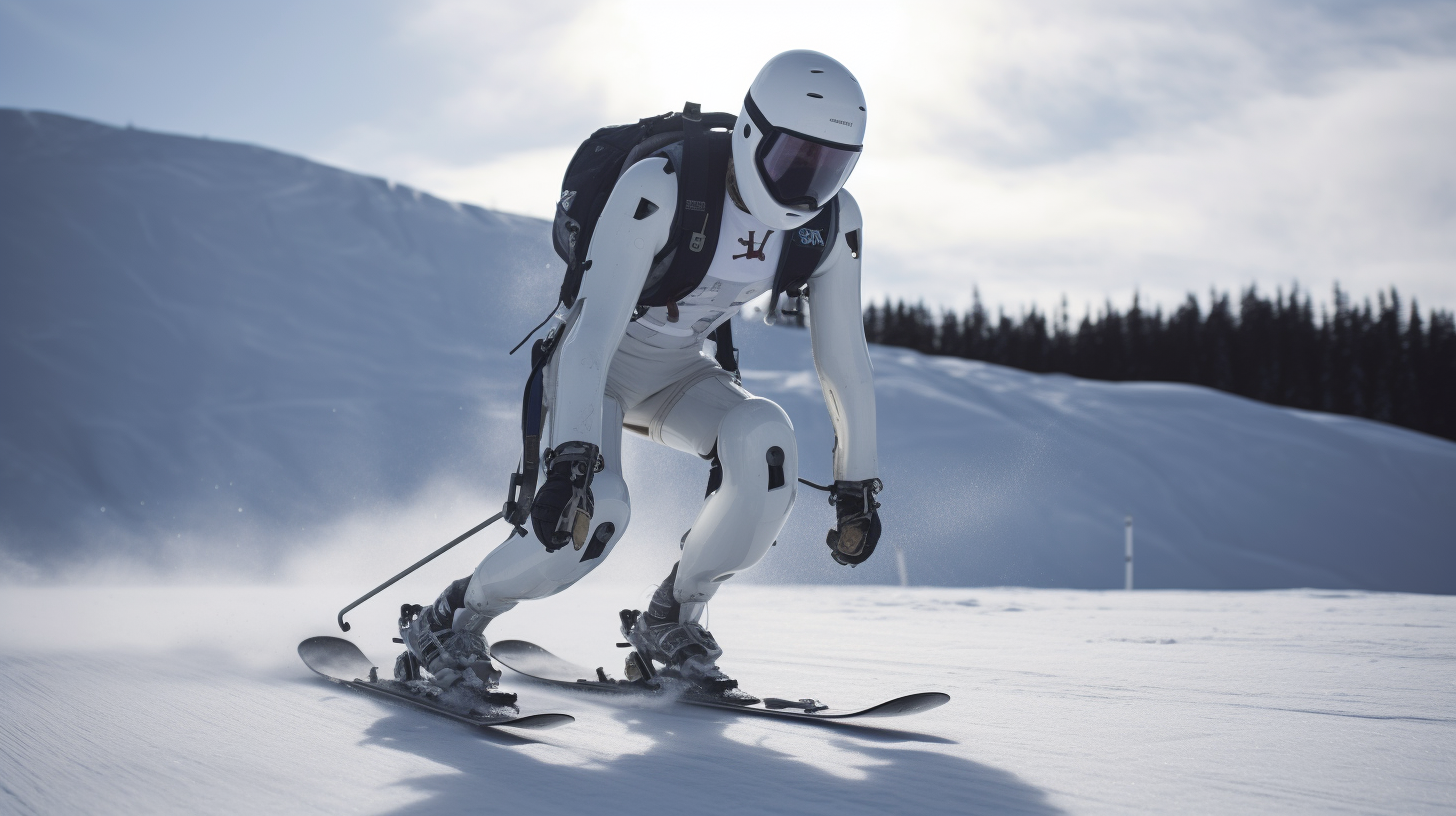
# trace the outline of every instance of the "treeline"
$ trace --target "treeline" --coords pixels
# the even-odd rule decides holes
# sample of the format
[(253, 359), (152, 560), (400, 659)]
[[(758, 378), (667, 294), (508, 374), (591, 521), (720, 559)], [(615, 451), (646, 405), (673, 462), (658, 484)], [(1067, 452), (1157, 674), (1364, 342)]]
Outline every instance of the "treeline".
[(1056, 372), (1102, 380), (1156, 380), (1198, 384), (1279, 405), (1366, 417), (1456, 440), (1456, 323), (1451, 312), (1432, 310), (1424, 318), (1414, 300), (1406, 311), (1395, 288), (1357, 306), (1337, 285), (1332, 309), (1322, 304), (1317, 311), (1308, 295), (1297, 289), (1266, 298), (1251, 286), (1234, 302), (1228, 293), (1211, 295), (1211, 307), (1205, 311), (1193, 295), (1170, 313), (1142, 308), (1137, 295), (1126, 313), (1108, 303), (1073, 326), (1065, 302), (1050, 316), (1036, 310), (1014, 317), (986, 312), (977, 293), (970, 311), (933, 313), (922, 304), (886, 303), (865, 309), (864, 324), (869, 341), (990, 362), (1036, 372)]

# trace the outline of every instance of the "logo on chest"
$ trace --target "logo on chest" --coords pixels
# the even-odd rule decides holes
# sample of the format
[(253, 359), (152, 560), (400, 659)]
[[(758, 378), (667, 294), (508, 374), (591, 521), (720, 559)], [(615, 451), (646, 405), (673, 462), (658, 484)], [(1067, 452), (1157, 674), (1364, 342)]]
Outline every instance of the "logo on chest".
[(798, 238), (801, 245), (808, 246), (824, 246), (824, 239), (820, 230), (813, 230), (806, 228), (802, 228), (798, 230)]
[(754, 236), (756, 231), (751, 230), (747, 239), (737, 239), (739, 243), (747, 248), (744, 253), (731, 256), (734, 260), (744, 258), (751, 260), (756, 259), (762, 261), (766, 261), (766, 256), (763, 251), (768, 239), (773, 234), (773, 230), (767, 230), (764, 239), (759, 243), (757, 247), (754, 246)]

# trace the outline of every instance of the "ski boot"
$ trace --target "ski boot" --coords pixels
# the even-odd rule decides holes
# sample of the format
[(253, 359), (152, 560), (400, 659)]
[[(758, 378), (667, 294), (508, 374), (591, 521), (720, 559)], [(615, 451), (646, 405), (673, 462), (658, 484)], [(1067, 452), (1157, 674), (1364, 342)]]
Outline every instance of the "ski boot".
[(635, 610), (622, 610), (620, 614), (622, 635), (635, 650), (628, 658), (626, 672), (629, 680), (651, 680), (657, 673), (653, 667), (653, 661), (663, 664), (662, 676), (680, 678), (699, 690), (744, 705), (758, 703), (758, 699), (738, 689), (738, 682), (725, 674), (715, 663), (723, 652), (709, 631), (694, 620), (680, 621), (681, 607), (673, 595), (677, 566), (656, 591), (645, 614)]
[(399, 621), (400, 641), (406, 649), (395, 662), (395, 679), (410, 684), (424, 680), (420, 670), (427, 672), (435, 685), (442, 689), (449, 689), (463, 683), (489, 702), (500, 705), (513, 705), (516, 695), (495, 691), (502, 672), (490, 660), (487, 644), (481, 634), (483, 622), (464, 608), (464, 594), (469, 578), (453, 582), (430, 607), (403, 604)]

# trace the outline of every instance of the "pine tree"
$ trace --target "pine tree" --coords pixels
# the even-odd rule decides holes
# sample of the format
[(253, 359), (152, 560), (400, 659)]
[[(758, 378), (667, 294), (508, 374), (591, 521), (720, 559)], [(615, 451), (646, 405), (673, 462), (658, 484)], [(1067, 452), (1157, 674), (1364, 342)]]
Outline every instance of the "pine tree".
[(1368, 299), (1358, 308), (1336, 283), (1331, 307), (1321, 304), (1317, 318), (1313, 300), (1295, 283), (1286, 295), (1279, 287), (1270, 299), (1252, 286), (1240, 293), (1236, 314), (1229, 295), (1212, 290), (1207, 313), (1192, 294), (1166, 317), (1160, 307), (1147, 311), (1138, 292), (1125, 315), (1109, 301), (1095, 314), (1088, 307), (1074, 329), (1065, 297), (1049, 317), (1033, 306), (1013, 318), (1000, 308), (992, 321), (974, 287), (971, 307), (962, 316), (949, 309), (934, 316), (922, 301), (913, 306), (886, 298), (881, 306), (870, 304), (863, 313), (866, 338), (874, 342), (1007, 365), (1037, 372), (1061, 372), (1100, 380), (1152, 379), (1200, 384), (1281, 405), (1366, 416), (1456, 440), (1456, 320), (1450, 312), (1432, 311), (1424, 318), (1413, 300), (1407, 316), (1396, 288), (1378, 293), (1374, 307)]

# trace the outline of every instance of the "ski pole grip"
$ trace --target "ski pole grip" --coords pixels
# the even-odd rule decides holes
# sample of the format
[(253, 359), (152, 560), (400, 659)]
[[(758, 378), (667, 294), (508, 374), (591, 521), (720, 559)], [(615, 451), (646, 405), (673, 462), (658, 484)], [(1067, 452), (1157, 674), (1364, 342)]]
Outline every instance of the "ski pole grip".
[(498, 513), (454, 539), (417, 562), (340, 610), (337, 617), (337, 621), (342, 631), (347, 632), (352, 628), (344, 619), (344, 615), (440, 555), (491, 524), (501, 519), (505, 513)]

